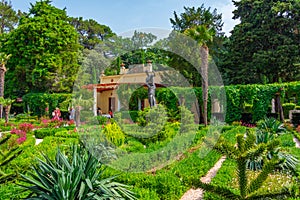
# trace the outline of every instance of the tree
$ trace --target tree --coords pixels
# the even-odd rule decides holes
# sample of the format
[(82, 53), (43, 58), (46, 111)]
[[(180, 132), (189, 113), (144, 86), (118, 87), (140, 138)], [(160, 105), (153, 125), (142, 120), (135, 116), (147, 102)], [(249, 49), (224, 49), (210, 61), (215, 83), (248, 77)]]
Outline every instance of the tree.
[(110, 67), (105, 72), (105, 74), (110, 75), (118, 73), (120, 68), (121, 63), (124, 63), (127, 69), (129, 65), (140, 64), (145, 64), (149, 60), (151, 60), (153, 64), (153, 68), (155, 69), (157, 65), (166, 63), (167, 57), (157, 48), (155, 48), (154, 43), (157, 38), (154, 34), (145, 32), (134, 31), (133, 36), (129, 38), (126, 38), (115, 36), (111, 38), (107, 41), (105, 43), (101, 48), (105, 51), (105, 47), (108, 54), (112, 57), (116, 57), (116, 59), (112, 62)]
[(222, 20), (222, 16), (221, 14), (217, 14), (217, 10), (215, 8), (212, 12), (210, 9), (210, 6), (207, 10), (204, 6), (204, 4), (201, 5), (201, 6), (197, 8), (193, 7), (189, 8), (190, 7), (184, 7), (184, 12), (180, 14), (180, 18), (174, 10), (174, 19), (170, 18), (170, 20), (172, 24), (173, 29), (177, 31), (183, 32), (187, 29), (189, 29), (195, 27), (199, 25), (208, 24), (215, 30), (218, 35), (223, 35), (222, 30), (223, 23)]
[(67, 18), (66, 11), (58, 9), (51, 5), (49, 0), (37, 2), (30, 8), (29, 13), (21, 17), (18, 28), (9, 33), (3, 40), (3, 44), (1, 51), (12, 55), (10, 59), (7, 63), (7, 67), (10, 69), (7, 73), (8, 81), (6, 85), (8, 93), (12, 96), (21, 96), (29, 91), (36, 92), (70, 92), (78, 70), (78, 51), (80, 48), (78, 41), (78, 34), (74, 28), (68, 23)]
[(300, 3), (298, 0), (284, 1), (277, 0), (271, 1), (266, 0), (262, 1), (258, 0), (243, 0), (241, 1), (233, 1), (236, 8), (233, 19), (240, 19), (240, 24), (236, 25), (232, 33), (226, 46), (228, 50), (227, 56), (224, 58), (225, 62), (222, 67), (227, 78), (232, 84), (263, 83), (270, 83), (282, 81), (291, 81), (298, 80), (300, 74), (299, 71), (299, 59), (300, 48), (299, 44), (300, 38), (299, 30), (300, 10)]
[(0, 34), (7, 33), (14, 29), (18, 22), (19, 16), (23, 14), (19, 11), (18, 13), (14, 10), (12, 8), (11, 2), (10, 2), (3, 0), (0, 3)]
[[(5, 74), (7, 70), (5, 66), (11, 55), (12, 54), (7, 55), (3, 53), (0, 53), (0, 98), (3, 97), (4, 97), (4, 93), (5, 79)], [(2, 104), (0, 106), (0, 118), (2, 118), (3, 113)]]
[(215, 31), (213, 28), (210, 28), (205, 25), (200, 25), (196, 27), (188, 29), (185, 32), (186, 35), (190, 36), (198, 42), (201, 47), (200, 49), (201, 65), (202, 85), (203, 105), (203, 116), (204, 124), (207, 125), (208, 123), (207, 113), (208, 95), (208, 64), (209, 52), (208, 43), (212, 42)]
[(76, 18), (71, 17), (68, 19), (71, 25), (72, 24), (79, 34), (79, 40), (81, 45), (85, 48), (90, 49), (94, 49), (97, 45), (101, 43), (106, 39), (115, 35), (112, 31), (109, 26), (99, 24), (98, 22), (92, 19), (85, 20), (84, 21), (82, 17)]
[(15, 101), (10, 99), (9, 98), (5, 99), (2, 97), (0, 97), (0, 104), (4, 107), (5, 115), (5, 123), (8, 123), (9, 119), (9, 114), (11, 106), (11, 104)]
[(203, 101), (203, 116), (204, 124), (207, 125), (207, 112), (208, 90), (208, 68), (209, 46), (209, 42), (211, 45), (214, 38), (223, 35), (221, 32), (223, 23), (222, 23), (220, 14), (217, 14), (216, 9), (211, 13), (210, 8), (205, 9), (203, 3), (200, 8), (195, 9), (194, 7), (190, 8), (184, 7), (185, 12), (178, 17), (177, 13), (174, 11), (174, 19), (170, 19), (174, 29), (184, 33), (192, 38), (197, 41), (202, 48), (200, 49), (201, 64), (200, 68), (202, 77)]

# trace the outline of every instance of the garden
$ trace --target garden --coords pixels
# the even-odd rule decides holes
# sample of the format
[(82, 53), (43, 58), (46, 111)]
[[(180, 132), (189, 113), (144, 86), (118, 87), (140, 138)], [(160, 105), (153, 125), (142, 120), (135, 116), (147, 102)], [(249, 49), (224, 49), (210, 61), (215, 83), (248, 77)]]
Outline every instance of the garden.
[[(15, 11), (10, 2), (3, 0), (1, 4), (0, 49), (0, 199), (42, 199), (46, 200), (115, 199), (166, 200), (206, 199), (210, 200), (225, 199), (244, 200), (249, 199), (300, 199), (300, 153), (299, 149), (300, 133), (300, 85), (299, 32), (300, 6), (299, 1), (256, 1), (234, 1), (233, 18), (240, 20), (227, 37), (222, 30), (222, 15), (209, 7), (184, 7), (183, 13), (174, 13), (170, 20), (173, 30), (163, 39), (151, 33), (135, 31), (130, 38), (119, 36), (108, 27), (92, 19), (68, 16), (66, 10), (57, 8), (48, 0), (43, 0), (30, 4), (29, 12)], [(176, 72), (174, 77), (166, 76), (154, 87), (156, 100), (152, 107), (142, 106), (140, 101), (148, 98), (147, 85), (120, 81), (114, 84), (115, 78), (134, 66), (153, 62), (150, 69), (156, 72), (169, 66)], [(95, 116), (98, 104), (110, 110), (114, 104), (120, 104), (120, 109), (113, 109), (113, 118)], [(109, 83), (101, 84), (101, 76), (108, 76)], [(74, 108), (74, 119), (68, 118), (70, 108)], [(107, 104), (96, 99), (105, 97), (107, 91)], [(114, 95), (118, 96), (121, 102), (117, 102)]]
[[(186, 101), (186, 105), (179, 106), (167, 89), (158, 90), (157, 95), (160, 103), (155, 107), (137, 111), (117, 111), (112, 119), (100, 116), (91, 116), (83, 113), (81, 126), (76, 127), (73, 121), (51, 119), (41, 104), (33, 99), (44, 101), (44, 105), (50, 105), (42, 98), (38, 98), (36, 93), (28, 102), (34, 113), (18, 115), (9, 119), (9, 123), (1, 122), (1, 184), (0, 195), (2, 199), (41, 198), (39, 199), (110, 199), (180, 199), (192, 188), (204, 188), (203, 199), (299, 199), (299, 180), (300, 176), (299, 160), (300, 152), (296, 144), (300, 137), (300, 128), (287, 120), (281, 122), (279, 118), (268, 117), (269, 110), (262, 110), (258, 114), (256, 107), (263, 103), (258, 98), (270, 99), (269, 104), (259, 106), (269, 108), (271, 97), (275, 95), (279, 88), (284, 88), (281, 92), (282, 101), (289, 105), (295, 104), (291, 109), (297, 109), (296, 100), (299, 82), (282, 85), (259, 85), (226, 87), (227, 100), (227, 109), (231, 111), (226, 116), (227, 122), (222, 122), (214, 118), (213, 112), (209, 114), (210, 125), (195, 124), (194, 115), (189, 108), (190, 102)], [(225, 160), (214, 176), (210, 177), (210, 181), (205, 183), (201, 180), (214, 166), (225, 155)], [(249, 112), (254, 116), (250, 122), (243, 122), (243, 111), (245, 103), (254, 104)], [(58, 98), (57, 105), (51, 106), (64, 105), (67, 97), (48, 97), (48, 99)], [(241, 98), (246, 91), (251, 92), (252, 97), (248, 92), (247, 99)], [(210, 92), (215, 92), (216, 88), (211, 88)], [(145, 92), (137, 92), (139, 96)], [(201, 88), (195, 90), (201, 93)], [(256, 87), (255, 94), (252, 87)]]

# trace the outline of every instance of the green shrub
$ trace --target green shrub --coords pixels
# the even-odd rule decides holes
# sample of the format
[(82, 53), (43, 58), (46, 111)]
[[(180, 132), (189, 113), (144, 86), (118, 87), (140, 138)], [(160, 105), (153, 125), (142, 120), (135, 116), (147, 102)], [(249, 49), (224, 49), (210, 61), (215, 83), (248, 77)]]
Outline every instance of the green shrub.
[(128, 140), (127, 143), (124, 144), (120, 147), (127, 152), (141, 152), (145, 149), (143, 144), (140, 142), (134, 139), (130, 139), (132, 140)]
[[(9, 149), (0, 149), (0, 184), (7, 182), (12, 180), (17, 176), (15, 172), (6, 173), (5, 169), (7, 168), (9, 164), (19, 156), (22, 152), (22, 150), (18, 147), (20, 146), (14, 146), (13, 148)], [(5, 143), (7, 143), (12, 135), (10, 134), (9, 134), (4, 137), (0, 138), (0, 145), (5, 145)]]
[(84, 110), (80, 111), (80, 121), (83, 122), (88, 121), (88, 119), (90, 119), (94, 117), (94, 116), (92, 111), (91, 111)]
[(48, 136), (54, 136), (55, 132), (53, 130), (55, 129), (51, 128), (45, 128), (41, 129), (36, 129), (34, 132), (35, 137), (38, 139), (42, 139)]
[(23, 199), (30, 193), (22, 193), (22, 188), (17, 186), (16, 183), (8, 182), (1, 184), (0, 190), (0, 194), (1, 200), (18, 200)]
[(105, 125), (107, 123), (108, 119), (107, 117), (101, 116), (97, 116), (97, 118), (98, 124), (103, 125)]
[(125, 140), (125, 136), (121, 129), (117, 124), (118, 123), (111, 123), (109, 124), (108, 124), (104, 127), (103, 132), (107, 140), (111, 142), (113, 144), (117, 146), (119, 146), (123, 145)]
[[(72, 98), (72, 94), (54, 93), (50, 94), (44, 93), (28, 93), (22, 97), (24, 104), (24, 110), (27, 110), (27, 105), (29, 108), (33, 115), (42, 116), (48, 115), (52, 113), (53, 110), (57, 107), (58, 107), (62, 110), (67, 110), (67, 107), (70, 103)], [(48, 112), (47, 113), (46, 108), (48, 108)], [(53, 116), (48, 116), (51, 117)]]
[(0, 132), (10, 131), (13, 127), (12, 126), (3, 124), (4, 125), (0, 125)]
[(56, 132), (54, 136), (56, 137), (71, 138), (79, 138), (79, 134), (78, 133), (73, 131), (69, 131), (65, 130), (66, 131), (60, 131)]
[(73, 126), (65, 126), (67, 127), (57, 128), (48, 128), (36, 129), (34, 132), (35, 137), (38, 139), (42, 139), (48, 136), (54, 136), (56, 132), (64, 131), (73, 130), (74, 130)]

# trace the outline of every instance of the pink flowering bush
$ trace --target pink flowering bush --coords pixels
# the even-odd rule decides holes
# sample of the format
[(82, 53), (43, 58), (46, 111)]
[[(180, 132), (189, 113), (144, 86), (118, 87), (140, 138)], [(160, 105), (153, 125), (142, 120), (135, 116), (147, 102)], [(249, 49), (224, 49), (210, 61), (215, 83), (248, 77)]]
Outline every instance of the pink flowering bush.
[(27, 132), (25, 133), (31, 132), (34, 128), (34, 126), (32, 124), (28, 123), (22, 123), (24, 124), (19, 124), (18, 128), (21, 130)]
[(26, 142), (27, 137), (26, 139), (26, 134), (23, 136), (18, 138), (17, 141), (18, 144), (22, 144), (25, 140)]
[(48, 127), (49, 125), (50, 122), (51, 124), (51, 120), (46, 118), (42, 118), (44, 119), (41, 119), (41, 127), (44, 128)]
[(25, 140), (26, 142), (26, 132), (23, 130), (17, 129), (15, 128), (11, 130), (11, 134), (14, 134), (18, 136), (17, 140), (16, 140), (18, 144), (20, 144), (24, 142)]
[(51, 121), (48, 125), (48, 127), (59, 127), (63, 125), (64, 121), (61, 119), (57, 119), (53, 118), (52, 120), (51, 118)]

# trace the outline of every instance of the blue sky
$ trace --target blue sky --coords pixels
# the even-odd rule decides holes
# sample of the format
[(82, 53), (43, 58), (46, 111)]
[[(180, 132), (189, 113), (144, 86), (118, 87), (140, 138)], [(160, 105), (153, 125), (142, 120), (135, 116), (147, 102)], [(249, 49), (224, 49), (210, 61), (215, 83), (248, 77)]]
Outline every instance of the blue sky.
[[(199, 7), (203, 2), (206, 8), (211, 7), (212, 9), (217, 8), (218, 13), (222, 13), (223, 21), (224, 22), (223, 31), (228, 35), (230, 30), (232, 30), (233, 26), (238, 23), (236, 20), (232, 20), (232, 11), (234, 7), (231, 0), (110, 0), (103, 1), (105, 0), (52, 0), (52, 5), (62, 9), (66, 7), (68, 16), (77, 17), (81, 16), (85, 19), (95, 19), (98, 23), (108, 25), (115, 33), (119, 34), (137, 29), (148, 28), (156, 28), (170, 30), (171, 28), (171, 24), (169, 18), (173, 18), (173, 12), (176, 11), (179, 15), (183, 10), (183, 6), (192, 7), (192, 6)], [(12, 0), (12, 5), (15, 10), (28, 11), (31, 3), (37, 2), (34, 0)]]

